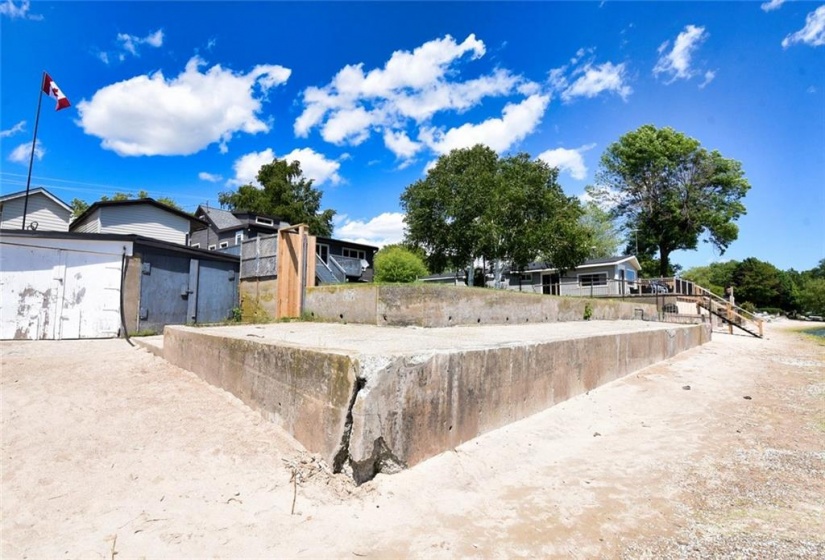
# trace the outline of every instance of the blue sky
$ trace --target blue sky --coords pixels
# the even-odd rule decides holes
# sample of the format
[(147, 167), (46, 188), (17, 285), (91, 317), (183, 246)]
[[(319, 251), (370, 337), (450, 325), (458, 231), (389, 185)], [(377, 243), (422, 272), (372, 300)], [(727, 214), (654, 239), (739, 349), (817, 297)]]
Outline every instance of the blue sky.
[(752, 187), (745, 201), (749, 213), (739, 220), (740, 236), (721, 257), (707, 245), (672, 257), (685, 268), (722, 260), (756, 257), (782, 268), (810, 269), (825, 256), (825, 4), (804, 2), (555, 2), (533, 3), (30, 2), (4, 0), (0, 2), (0, 192), (24, 191), (41, 73), (47, 70), (73, 106), (55, 113), (55, 100), (44, 96), (32, 184), (45, 187), (67, 202), (76, 197), (92, 202), (107, 193), (147, 191), (154, 197), (169, 196), (190, 212), (203, 203), (217, 205), (217, 194), (253, 180), (258, 167), (274, 157), (296, 159), (324, 193), (323, 206), (338, 210), (335, 236), (375, 244), (400, 240), (403, 228), (398, 197), (441, 153), (482, 142), (503, 154), (526, 152), (561, 168), (560, 182), (568, 195), (579, 196), (594, 181), (601, 153), (623, 134), (645, 124), (670, 126), (741, 162)]

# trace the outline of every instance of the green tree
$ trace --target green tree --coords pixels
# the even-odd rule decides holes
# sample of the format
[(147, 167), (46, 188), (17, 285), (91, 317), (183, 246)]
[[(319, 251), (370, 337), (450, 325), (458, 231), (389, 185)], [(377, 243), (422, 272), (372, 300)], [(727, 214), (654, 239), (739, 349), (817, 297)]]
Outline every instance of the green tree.
[(733, 275), (740, 262), (733, 260), (725, 262), (720, 262), (712, 263), (708, 266), (694, 267), (682, 273), (681, 277), (694, 282), (700, 286), (709, 290), (719, 296), (724, 296), (725, 288), (733, 283)]
[(330, 209), (320, 210), (322, 192), (312, 186), (313, 181), (304, 177), (298, 161), (287, 162), (283, 160), (276, 159), (271, 163), (263, 165), (256, 176), (262, 188), (251, 185), (242, 185), (235, 191), (220, 193), (218, 198), (221, 206), (234, 211), (246, 211), (279, 217), (292, 224), (306, 223), (312, 235), (328, 237), (332, 235), (333, 228), (332, 221), (335, 211)]
[(89, 204), (85, 201), (78, 198), (73, 198), (70, 204), (72, 211), (72, 219), (76, 218), (85, 212), (89, 208)]
[(701, 235), (722, 253), (738, 237), (738, 228), (734, 222), (747, 211), (741, 201), (750, 187), (738, 161), (724, 158), (719, 152), (703, 149), (698, 141), (667, 127), (659, 129), (651, 125), (644, 125), (635, 131), (629, 132), (608, 147), (602, 157), (597, 178), (600, 188), (598, 195), (602, 201), (612, 203), (614, 216), (623, 219), (628, 227), (658, 253), (660, 275), (667, 276), (670, 269), (670, 256), (675, 250), (695, 250)]
[(388, 245), (377, 252), (374, 259), (375, 281), (379, 282), (400, 283), (406, 283), (413, 282), (419, 278), (427, 275), (428, 271), (421, 257), (409, 250), (399, 245)]
[(590, 233), (590, 237), (588, 258), (605, 258), (617, 255), (622, 242), (620, 233), (609, 211), (602, 209), (599, 204), (591, 200), (584, 205), (584, 213), (581, 219), (582, 226)]
[(587, 257), (590, 238), (588, 231), (581, 225), (582, 208), (575, 198), (566, 197), (557, 182), (558, 171), (541, 161), (533, 161), (525, 154), (501, 158), (488, 147), (477, 145), (471, 148), (453, 151), (441, 157), (425, 178), (407, 187), (401, 197), (401, 205), (406, 213), (406, 244), (424, 249), (430, 270), (441, 271), (449, 267), (463, 268), (479, 257), (491, 262), (501, 259), (518, 268), (538, 258), (546, 260), (561, 268), (574, 268)]
[(783, 299), (783, 287), (781, 273), (774, 265), (752, 257), (744, 260), (736, 267), (732, 278), (735, 298), (738, 303), (750, 302), (758, 308), (770, 307), (777, 308), (782, 307)]
[(815, 315), (825, 316), (825, 278), (810, 278), (804, 284), (799, 295), (799, 306), (804, 313)]

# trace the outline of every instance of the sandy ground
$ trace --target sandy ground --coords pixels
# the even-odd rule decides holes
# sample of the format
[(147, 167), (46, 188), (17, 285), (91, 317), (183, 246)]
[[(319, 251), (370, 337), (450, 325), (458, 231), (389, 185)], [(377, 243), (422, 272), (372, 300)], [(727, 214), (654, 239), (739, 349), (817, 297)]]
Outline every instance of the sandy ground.
[(713, 342), (472, 441), (397, 475), (382, 475), (359, 488), (329, 470), (286, 435), (230, 395), (124, 341), (0, 342), (2, 357), (2, 512), (0, 557), (7, 558), (275, 557), (322, 558), (474, 557), (643, 558), (825, 558), (825, 346), (788, 330), (802, 325), (786, 322), (767, 324), (767, 339), (715, 333)]

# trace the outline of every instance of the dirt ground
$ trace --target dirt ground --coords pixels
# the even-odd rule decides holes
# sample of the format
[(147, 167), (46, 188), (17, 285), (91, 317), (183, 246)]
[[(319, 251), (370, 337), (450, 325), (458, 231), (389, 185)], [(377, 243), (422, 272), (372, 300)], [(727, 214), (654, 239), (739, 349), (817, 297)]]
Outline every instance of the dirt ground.
[(825, 558), (825, 346), (789, 330), (807, 325), (787, 321), (767, 324), (766, 339), (715, 333), (712, 342), (519, 422), (487, 434), (397, 475), (382, 475), (359, 488), (329, 470), (284, 433), (230, 395), (124, 341), (1, 342), (2, 484), (1, 558), (156, 558), (160, 557), (435, 558), (471, 557), (482, 558)]

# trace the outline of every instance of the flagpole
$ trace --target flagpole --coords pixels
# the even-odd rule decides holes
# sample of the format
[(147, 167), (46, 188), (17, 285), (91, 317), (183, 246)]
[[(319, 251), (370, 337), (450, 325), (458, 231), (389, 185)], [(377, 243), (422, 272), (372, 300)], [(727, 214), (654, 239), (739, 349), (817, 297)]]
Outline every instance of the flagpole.
[(41, 82), (39, 89), (37, 110), (30, 159), (27, 179), (22, 222), (22, 230), (26, 229), (27, 206), (28, 206), (29, 195), (33, 161), (35, 153), (37, 132), (38, 131), (39, 119), (41, 109), (43, 88), (46, 73), (43, 71)]

